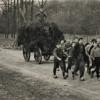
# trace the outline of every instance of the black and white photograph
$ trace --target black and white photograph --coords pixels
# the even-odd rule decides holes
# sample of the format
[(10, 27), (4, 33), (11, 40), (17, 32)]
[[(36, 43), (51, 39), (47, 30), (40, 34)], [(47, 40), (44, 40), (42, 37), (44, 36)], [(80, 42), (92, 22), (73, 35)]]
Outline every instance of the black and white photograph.
[(0, 100), (100, 100), (100, 0), (0, 0)]

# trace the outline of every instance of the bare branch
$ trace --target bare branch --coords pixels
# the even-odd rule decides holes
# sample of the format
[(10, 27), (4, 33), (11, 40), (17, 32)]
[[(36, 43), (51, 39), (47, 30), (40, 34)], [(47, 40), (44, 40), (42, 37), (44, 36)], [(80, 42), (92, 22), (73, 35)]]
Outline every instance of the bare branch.
[(46, 1), (42, 4), (45, 6), (47, 2), (47, 0), (44, 0)]
[(7, 4), (7, 0), (2, 0), (2, 2), (6, 5)]
[(39, 7), (40, 5), (41, 7), (40, 1), (38, 0)]
[(45, 1), (42, 0), (41, 6), (43, 7), (43, 2)]

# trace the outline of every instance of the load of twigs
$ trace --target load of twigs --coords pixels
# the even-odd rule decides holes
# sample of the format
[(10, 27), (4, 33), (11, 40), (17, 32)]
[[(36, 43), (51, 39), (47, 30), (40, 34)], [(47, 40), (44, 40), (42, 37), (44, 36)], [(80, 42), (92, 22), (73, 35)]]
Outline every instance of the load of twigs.
[(50, 48), (54, 49), (57, 42), (63, 39), (64, 39), (64, 38), (63, 34), (55, 23), (44, 23), (41, 25), (40, 23), (36, 23), (26, 24), (24, 23), (19, 29), (19, 33), (17, 38), (17, 42), (19, 46), (22, 45), (26, 44), (32, 46), (36, 45), (45, 50), (46, 52), (49, 48), (52, 49)]

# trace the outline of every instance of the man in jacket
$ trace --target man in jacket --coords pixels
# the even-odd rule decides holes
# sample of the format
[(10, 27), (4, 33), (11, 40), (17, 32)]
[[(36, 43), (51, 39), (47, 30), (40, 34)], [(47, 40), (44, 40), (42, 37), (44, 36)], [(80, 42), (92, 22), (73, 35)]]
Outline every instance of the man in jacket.
[(79, 38), (78, 42), (79, 40), (79, 42), (75, 45), (73, 55), (74, 55), (75, 63), (75, 68), (73, 72), (72, 71), (73, 77), (73, 79), (75, 74), (79, 69), (80, 73), (80, 81), (84, 81), (85, 79), (84, 78), (85, 64), (85, 59), (86, 55), (85, 50), (85, 46), (83, 44), (83, 38)]
[(94, 46), (91, 52), (91, 57), (94, 61), (96, 68), (97, 79), (100, 80), (99, 70), (100, 68), (100, 47), (98, 45), (97, 40), (95, 40), (93, 46), (94, 44)]

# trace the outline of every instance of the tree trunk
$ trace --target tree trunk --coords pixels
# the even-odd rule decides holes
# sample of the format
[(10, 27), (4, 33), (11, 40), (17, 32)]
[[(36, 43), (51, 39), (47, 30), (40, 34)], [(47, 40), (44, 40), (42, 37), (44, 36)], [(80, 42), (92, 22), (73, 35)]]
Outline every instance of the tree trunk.
[(14, 1), (14, 8), (13, 6), (14, 11), (13, 15), (14, 19), (13, 24), (14, 22), (14, 31), (13, 38), (15, 38), (16, 28), (16, 4), (15, 0)]
[(31, 12), (31, 20), (33, 23), (33, 12), (34, 0), (32, 0)]

